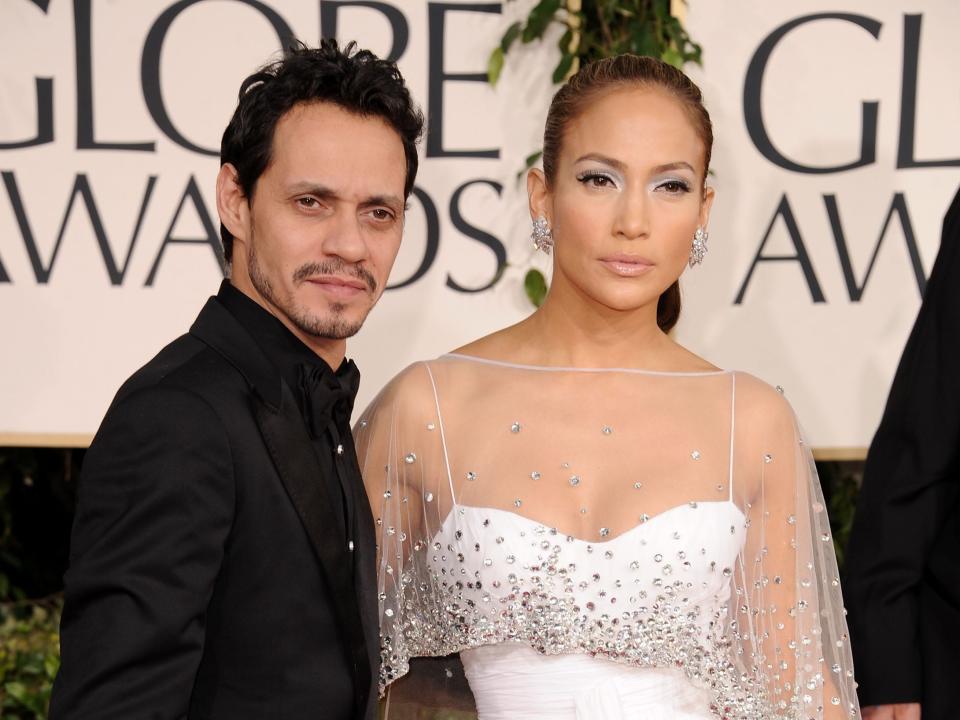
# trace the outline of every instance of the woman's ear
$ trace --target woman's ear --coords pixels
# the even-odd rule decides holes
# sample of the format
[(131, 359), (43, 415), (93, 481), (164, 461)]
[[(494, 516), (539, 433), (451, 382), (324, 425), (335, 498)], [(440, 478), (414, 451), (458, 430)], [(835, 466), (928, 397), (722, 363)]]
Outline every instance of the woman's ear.
[(527, 187), (529, 208), (532, 221), (543, 216), (550, 222), (549, 194), (546, 183), (546, 179), (542, 170), (535, 168), (529, 171), (527, 177)]
[(703, 192), (703, 197), (701, 203), (699, 215), (699, 226), (706, 230), (708, 227), (710, 213), (715, 194), (713, 188), (705, 185)]

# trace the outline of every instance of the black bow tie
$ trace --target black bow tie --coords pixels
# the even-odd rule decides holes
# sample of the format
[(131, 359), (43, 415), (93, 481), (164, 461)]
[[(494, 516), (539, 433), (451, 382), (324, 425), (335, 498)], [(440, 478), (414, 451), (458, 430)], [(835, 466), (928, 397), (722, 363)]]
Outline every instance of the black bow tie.
[(359, 386), (360, 374), (352, 360), (346, 360), (335, 374), (325, 363), (309, 364), (301, 364), (299, 368), (301, 405), (307, 422), (314, 437), (319, 437), (327, 427), (331, 418), (339, 428), (348, 427), (355, 397)]

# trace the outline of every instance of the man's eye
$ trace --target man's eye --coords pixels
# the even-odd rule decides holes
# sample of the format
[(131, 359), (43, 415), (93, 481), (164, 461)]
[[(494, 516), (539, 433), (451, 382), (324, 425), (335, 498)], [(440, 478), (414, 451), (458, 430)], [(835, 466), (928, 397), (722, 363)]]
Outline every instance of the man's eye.
[(389, 211), (383, 208), (378, 208), (373, 210), (372, 214), (377, 220), (381, 220), (385, 221), (393, 219), (393, 214)]
[(297, 202), (300, 206), (308, 208), (314, 208), (318, 206), (318, 203), (316, 199), (312, 197), (303, 197), (297, 199)]

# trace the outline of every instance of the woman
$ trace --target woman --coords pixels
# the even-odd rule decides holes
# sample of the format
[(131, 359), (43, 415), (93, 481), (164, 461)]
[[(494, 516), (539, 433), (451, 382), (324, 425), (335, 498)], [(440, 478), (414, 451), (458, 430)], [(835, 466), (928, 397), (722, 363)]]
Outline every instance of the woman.
[(529, 318), (433, 361), (413, 365), (391, 382), (357, 424), (358, 446), (375, 518), (382, 534), (379, 573), (384, 686), (406, 673), (411, 656), (460, 653), (481, 720), (569, 718), (840, 718), (859, 717), (829, 526), (809, 453), (803, 446), (790, 407), (779, 393), (749, 375), (721, 370), (678, 345), (667, 335), (680, 314), (678, 276), (704, 258), (713, 191), (706, 186), (713, 131), (698, 88), (678, 70), (654, 59), (623, 56), (586, 66), (556, 93), (546, 120), (542, 171), (532, 170), (527, 183), (536, 246), (555, 252), (552, 286), (544, 304)]

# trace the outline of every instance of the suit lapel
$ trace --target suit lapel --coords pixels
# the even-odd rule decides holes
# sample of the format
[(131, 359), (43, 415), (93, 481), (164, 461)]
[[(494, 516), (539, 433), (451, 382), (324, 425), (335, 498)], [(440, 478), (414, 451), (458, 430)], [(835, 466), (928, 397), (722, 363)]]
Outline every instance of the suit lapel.
[[(368, 651), (369, 635), (376, 636), (377, 618), (373, 618), (370, 632), (365, 632), (363, 622), (371, 620), (359, 609), (357, 584), (354, 579), (354, 559), (343, 541), (342, 520), (334, 510), (342, 505), (340, 498), (331, 498), (321, 477), (321, 471), (304, 421), (288, 388), (247, 331), (215, 298), (211, 298), (201, 312), (190, 332), (222, 355), (240, 372), (252, 389), (254, 415), (270, 457), (306, 532), (330, 591), (333, 609), (343, 636), (354, 677), (358, 712), (363, 712), (371, 684), (373, 662)], [(375, 563), (369, 557), (355, 559), (369, 564), (372, 571)], [(367, 500), (363, 498), (363, 510), (368, 508)]]
[(363, 623), (357, 601), (353, 572), (353, 558), (344, 543), (332, 539), (331, 535), (340, 538), (339, 528), (342, 524), (334, 509), (341, 506), (340, 498), (331, 498), (320, 478), (320, 471), (308, 433), (290, 392), (284, 387), (279, 410), (273, 410), (264, 402), (255, 402), (255, 415), (269, 453), (315, 551), (331, 592), (335, 613), (344, 632), (348, 651), (356, 680), (356, 691), (366, 697), (369, 687), (371, 672)]

